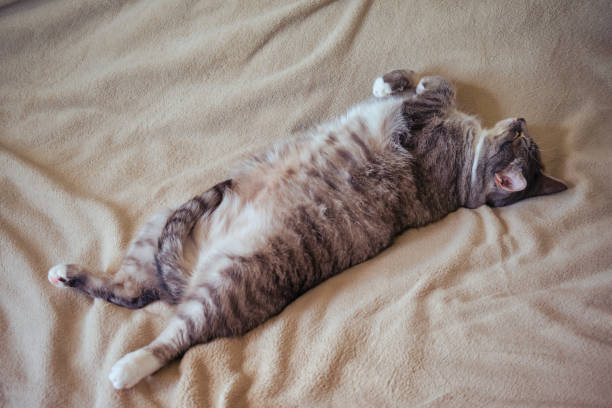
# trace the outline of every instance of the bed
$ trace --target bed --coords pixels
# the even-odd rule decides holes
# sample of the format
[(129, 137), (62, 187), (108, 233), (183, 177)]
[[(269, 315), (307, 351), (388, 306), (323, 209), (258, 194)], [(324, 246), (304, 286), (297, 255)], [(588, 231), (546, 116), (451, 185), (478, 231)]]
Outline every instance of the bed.
[[(608, 1), (377, 1), (94, 1), (4, 1), (0, 5), (0, 407), (180, 407), (533, 406), (612, 407), (612, 8)], [(382, 254), (335, 277), (301, 296), (279, 315), (245, 335), (200, 345), (130, 390), (116, 391), (106, 377), (113, 363), (123, 355), (152, 341), (172, 314), (171, 306), (157, 302), (135, 312), (49, 285), (46, 271), (57, 262), (78, 262), (109, 274), (115, 271), (131, 237), (150, 216), (166, 206), (177, 204), (223, 180), (235, 162), (341, 113), (370, 94), (374, 78), (398, 67), (447, 77), (457, 85), (459, 105), (489, 126), (509, 116), (523, 116), (540, 146), (548, 173), (567, 182), (568, 191), (502, 208), (461, 209), (430, 226), (405, 232)]]

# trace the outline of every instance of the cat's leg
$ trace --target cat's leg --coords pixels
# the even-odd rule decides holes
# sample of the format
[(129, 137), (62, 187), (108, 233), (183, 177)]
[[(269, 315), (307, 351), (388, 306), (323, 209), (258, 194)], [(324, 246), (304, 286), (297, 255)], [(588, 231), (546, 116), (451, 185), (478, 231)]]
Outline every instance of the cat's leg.
[(118, 305), (130, 308), (141, 308), (149, 303), (160, 299), (165, 295), (159, 284), (154, 257), (157, 249), (158, 239), (172, 211), (168, 210), (156, 215), (142, 228), (137, 237), (130, 246), (117, 273), (112, 276), (97, 276), (84, 267), (73, 264), (59, 264), (50, 269), (48, 273), (48, 280), (57, 287), (64, 288), (71, 287), (81, 291), (93, 297), (99, 297)]
[(54, 285), (61, 288), (72, 287), (94, 297), (100, 297), (118, 305), (130, 308), (140, 308), (153, 301), (163, 299), (174, 303), (179, 299), (185, 284), (186, 274), (183, 268), (183, 253), (184, 243), (196, 222), (203, 216), (214, 211), (221, 201), (225, 190), (231, 186), (231, 180), (227, 180), (200, 194), (174, 210), (169, 210), (157, 215), (142, 229), (137, 238), (131, 245), (117, 273), (112, 277), (96, 276), (82, 266), (71, 264), (62, 264), (54, 266), (48, 273), (48, 279)]
[(416, 88), (416, 93), (419, 97), (419, 99), (426, 99), (442, 108), (452, 106), (455, 102), (455, 87), (447, 80), (440, 76), (428, 76), (422, 78), (419, 82)]
[(434, 77), (423, 77), (416, 88), (416, 96), (404, 99), (402, 110), (405, 119), (408, 124), (411, 131), (414, 131), (427, 125), (435, 117), (443, 116), (455, 105), (455, 91), (453, 85), (448, 81), (441, 77), (438, 76)]
[(148, 345), (124, 356), (113, 366), (108, 377), (116, 389), (130, 388), (174, 359), (183, 354), (193, 345), (207, 342), (215, 338), (241, 335), (281, 311), (296, 293), (288, 290), (288, 277), (280, 278), (270, 266), (266, 257), (256, 257), (250, 260), (237, 261), (222, 257), (214, 257), (213, 264), (201, 265), (206, 277), (203, 282), (197, 278), (198, 272), (194, 272), (190, 286), (177, 306), (175, 315), (159, 336)]
[(373, 85), (373, 95), (379, 98), (407, 91), (413, 89), (416, 84), (415, 75), (414, 71), (408, 70), (394, 70), (376, 79)]
[[(186, 322), (179, 318), (174, 317), (166, 328), (155, 341), (148, 346), (129, 353), (124, 356), (113, 365), (108, 377), (115, 389), (121, 389), (130, 388), (165, 365), (173, 358), (187, 350), (190, 345), (186, 345), (188, 328)], [(166, 359), (166, 354), (172, 349), (172, 357)]]
[(178, 305), (176, 316), (171, 319), (168, 325), (156, 339), (148, 345), (135, 351), (128, 353), (114, 364), (109, 374), (109, 379), (116, 389), (131, 388), (144, 378), (152, 374), (172, 360), (187, 351), (192, 345), (205, 342), (213, 336), (210, 305), (201, 300), (189, 300)]

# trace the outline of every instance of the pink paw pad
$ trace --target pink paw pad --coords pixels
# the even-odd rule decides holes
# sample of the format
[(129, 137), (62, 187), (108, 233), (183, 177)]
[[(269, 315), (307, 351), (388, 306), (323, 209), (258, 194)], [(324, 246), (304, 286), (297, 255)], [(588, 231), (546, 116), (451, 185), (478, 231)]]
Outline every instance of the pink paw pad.
[(67, 282), (66, 273), (66, 265), (62, 264), (55, 266), (49, 270), (48, 275), (48, 279), (50, 283), (57, 287), (64, 287), (69, 286), (65, 283)]

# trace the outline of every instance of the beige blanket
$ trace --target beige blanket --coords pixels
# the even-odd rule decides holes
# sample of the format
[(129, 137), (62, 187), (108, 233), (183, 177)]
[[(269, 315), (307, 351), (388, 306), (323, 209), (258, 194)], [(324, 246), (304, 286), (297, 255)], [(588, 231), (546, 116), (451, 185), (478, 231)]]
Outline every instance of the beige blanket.
[[(612, 406), (612, 7), (609, 1), (415, 1), (170, 1), (1, 1), (0, 16), (0, 407), (276, 406), (280, 407), (431, 406)], [(135, 312), (49, 285), (46, 271), (57, 262), (78, 262), (113, 274), (131, 236), (146, 219), (164, 206), (178, 203), (224, 179), (236, 161), (296, 132), (333, 117), (370, 94), (374, 78), (394, 68), (411, 68), (423, 74), (442, 74), (457, 83), (459, 104), (489, 125), (508, 116), (524, 116), (535, 139), (540, 143), (548, 172), (568, 182), (569, 191), (498, 209), (459, 210), (434, 225), (404, 233), (389, 250), (309, 291), (273, 319), (244, 336), (193, 347), (185, 356), (128, 391), (115, 391), (106, 377), (113, 363), (124, 354), (150, 342), (163, 327), (173, 310), (159, 302)]]

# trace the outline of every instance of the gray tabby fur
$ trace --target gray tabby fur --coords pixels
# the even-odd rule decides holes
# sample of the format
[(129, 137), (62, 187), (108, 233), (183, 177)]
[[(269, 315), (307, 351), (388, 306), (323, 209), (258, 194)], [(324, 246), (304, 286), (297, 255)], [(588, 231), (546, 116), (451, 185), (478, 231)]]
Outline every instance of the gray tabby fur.
[(379, 96), (354, 107), (345, 116), (248, 160), (232, 177), (175, 209), (163, 212), (146, 225), (131, 246), (118, 272), (113, 277), (97, 277), (81, 266), (60, 264), (49, 270), (49, 280), (58, 287), (71, 287), (125, 307), (138, 308), (159, 299), (176, 304), (176, 315), (157, 339), (142, 349), (128, 354), (116, 363), (109, 376), (115, 388), (129, 388), (193, 346), (219, 337), (240, 335), (282, 311), (295, 298), (331, 276), (372, 257), (391, 244), (395, 236), (407, 228), (427, 225), (462, 207), (474, 208), (486, 204), (499, 207), (532, 196), (557, 192), (567, 188), (562, 183), (545, 175), (537, 146), (529, 136), (523, 119), (507, 119), (490, 130), (483, 130), (478, 120), (456, 110), (454, 86), (441, 77), (424, 77), (416, 88), (412, 71), (397, 70), (375, 81), (374, 94)]

